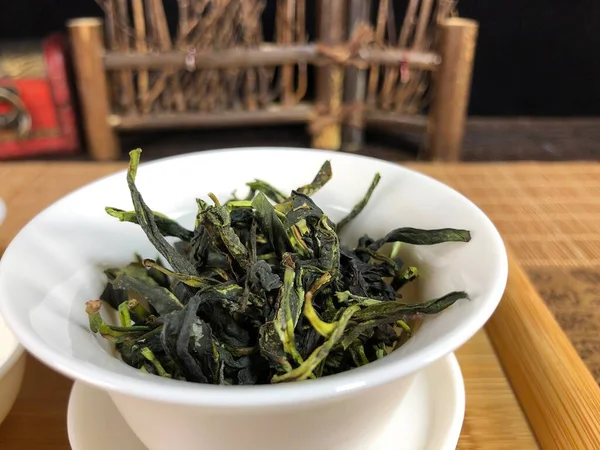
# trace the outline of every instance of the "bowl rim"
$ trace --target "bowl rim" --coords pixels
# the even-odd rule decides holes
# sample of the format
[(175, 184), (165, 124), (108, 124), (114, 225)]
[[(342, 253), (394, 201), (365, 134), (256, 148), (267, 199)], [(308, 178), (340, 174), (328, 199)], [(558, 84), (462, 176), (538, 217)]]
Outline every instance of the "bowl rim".
[[(482, 306), (474, 311), (469, 320), (461, 329), (447, 335), (443, 341), (438, 341), (409, 356), (405, 356), (395, 364), (381, 365), (382, 360), (375, 361), (350, 371), (302, 382), (245, 386), (221, 386), (166, 379), (152, 375), (143, 380), (114, 372), (99, 366), (92, 367), (54, 349), (22, 322), (16, 309), (11, 307), (11, 303), (0, 298), (0, 311), (4, 316), (5, 322), (25, 349), (56, 371), (72, 379), (80, 380), (115, 394), (172, 404), (229, 408), (268, 407), (317, 402), (352, 394), (408, 376), (454, 351), (475, 335), (485, 324), (498, 306), (506, 285), (508, 274), (508, 261), (503, 240), (493, 223), (481, 209), (457, 190), (427, 175), (398, 163), (362, 155), (300, 147), (260, 146), (229, 148), (184, 153), (141, 163), (140, 168), (159, 165), (168, 161), (241, 152), (318, 152), (325, 158), (332, 157), (374, 162), (403, 171), (449, 192), (467, 204), (479, 217), (478, 223), (490, 232), (491, 240), (488, 245), (493, 246), (499, 255), (498, 273), (486, 294), (482, 296)], [(95, 184), (102, 183), (111, 178), (124, 177), (127, 169), (123, 169), (94, 180), (70, 192), (43, 209), (20, 230), (13, 242), (40, 216), (55, 206)], [(12, 252), (12, 241), (7, 248), (5, 254)], [(6, 259), (0, 260), (0, 270)]]
[[(25, 347), (21, 344), (18, 338), (14, 333), (3, 316), (0, 314), (0, 322), (4, 322), (4, 324), (0, 324), (0, 337), (7, 335), (11, 335), (14, 340), (14, 344), (8, 353), (7, 357), (4, 361), (0, 361), (0, 380), (8, 373), (21, 357), (25, 351)], [(3, 345), (3, 340), (0, 340), (0, 345)]]
[[(0, 316), (0, 322), (5, 322), (0, 327), (5, 328), (5, 332), (0, 329), (0, 336), (4, 333), (9, 334), (15, 338), (15, 345), (10, 351), (7, 358), (4, 361), (0, 362), (0, 380), (7, 374), (20, 358), (26, 349), (20, 344), (20, 343), (3, 317), (4, 316)], [(0, 198), (0, 224), (1, 226), (6, 216), (7, 207), (2, 198)], [(0, 341), (0, 345), (2, 345), (2, 341)]]

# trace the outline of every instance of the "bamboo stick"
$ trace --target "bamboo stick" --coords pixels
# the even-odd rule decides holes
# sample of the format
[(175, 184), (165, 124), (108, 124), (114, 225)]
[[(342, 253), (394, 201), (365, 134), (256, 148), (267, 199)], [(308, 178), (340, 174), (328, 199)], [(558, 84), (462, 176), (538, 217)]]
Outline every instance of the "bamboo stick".
[[(398, 71), (398, 67), (386, 67), (384, 78), (380, 94), (380, 104), (382, 109), (390, 110), (393, 98), (392, 92), (397, 80)], [(414, 17), (419, 0), (410, 0), (404, 20), (404, 26), (402, 27), (401, 34), (405, 32), (408, 37), (408, 31), (413, 25), (414, 21)], [(388, 13), (387, 22), (394, 19), (389, 15), (393, 10), (393, 6), (388, 3)], [(401, 48), (406, 49), (407, 45), (399, 42), (398, 47)], [(388, 40), (392, 41), (395, 37), (390, 35)]]
[(507, 287), (503, 298), (494, 314), (486, 326), (486, 330), (517, 397), (542, 448), (547, 449), (600, 449), (600, 388), (573, 346), (513, 256), (509, 254), (509, 271)]
[[(414, 107), (414, 100), (419, 98), (414, 94), (418, 93), (420, 87), (424, 87), (423, 82), (423, 73), (417, 71), (406, 82), (401, 84), (397, 87), (394, 101), (396, 110), (400, 112), (402, 111), (411, 112)], [(431, 18), (433, 7), (433, 0), (422, 0), (417, 23), (411, 49), (419, 51), (424, 49), (426, 44), (426, 32)]]
[[(292, 44), (293, 40), (295, 24), (294, 17), (296, 5), (296, 0), (283, 0), (283, 4), (284, 12), (282, 16), (283, 20), (281, 24), (282, 28), (281, 37), (281, 43), (285, 45)], [(293, 105), (295, 100), (294, 73), (294, 65), (285, 65), (282, 69), (282, 85), (283, 89), (282, 98), (282, 102), (285, 107), (289, 107)]]
[[(172, 49), (172, 45), (164, 8), (161, 0), (150, 0), (150, 14), (153, 18), (153, 23), (156, 27), (156, 34), (160, 47), (160, 51), (168, 51)], [(185, 102), (177, 74), (173, 74), (169, 80), (172, 88), (173, 100), (177, 111), (181, 112), (185, 110)]]
[[(127, 4), (127, 0), (116, 0), (116, 8), (117, 26), (115, 31), (118, 45), (120, 51), (126, 53), (130, 53), (130, 38), (127, 31), (127, 27), (129, 23), (129, 18)], [(134, 93), (133, 74), (132, 70), (124, 69), (119, 74), (119, 78), (121, 86), (121, 94), (119, 101), (122, 108), (127, 112), (132, 113), (135, 106)]]
[(190, 0), (177, 0), (179, 13), (179, 19), (177, 35), (177, 42), (184, 40), (189, 31), (189, 12)]
[[(363, 103), (365, 99), (367, 75), (365, 70), (353, 67), (347, 68), (346, 77), (344, 83), (344, 103)], [(350, 119), (350, 124), (344, 124), (342, 132), (342, 138), (343, 146), (346, 151), (355, 152), (362, 148), (364, 140), (364, 129), (363, 110), (356, 108)], [(370, 5), (370, 0), (351, 0), (350, 2), (347, 37), (350, 38), (355, 26), (360, 23), (367, 23), (369, 19)]]
[(375, 109), (367, 109), (364, 114), (364, 120), (369, 127), (372, 126), (390, 129), (396, 129), (404, 127), (409, 128), (413, 128), (419, 130), (425, 130), (427, 126), (427, 116), (419, 114), (412, 114), (410, 115), (387, 111), (383, 111)]
[[(105, 14), (105, 36), (108, 49), (112, 51), (119, 51), (119, 45), (117, 40), (117, 36), (115, 20), (116, 14), (114, 8), (113, 0), (108, 0), (104, 2)], [(110, 91), (110, 104), (120, 104), (120, 88), (119, 73), (111, 73), (107, 75), (110, 81), (109, 85)]]
[(478, 28), (478, 23), (471, 20), (459, 18), (450, 18), (440, 24), (440, 53), (442, 60), (439, 70), (435, 73), (433, 98), (428, 129), (428, 143), (426, 151), (429, 159), (436, 160), (452, 161), (459, 160), (463, 140), (472, 73), (473, 62)]
[(115, 129), (120, 131), (141, 130), (151, 130), (181, 128), (226, 127), (244, 125), (268, 125), (303, 123), (309, 119), (312, 113), (312, 107), (307, 104), (298, 104), (290, 108), (272, 107), (267, 109), (254, 111), (239, 110), (235, 111), (188, 113), (160, 113), (144, 116), (120, 116), (114, 115), (110, 117), (110, 122)]
[[(341, 108), (343, 89), (343, 80), (344, 68), (337, 64), (332, 64), (327, 66), (318, 68), (317, 81), (317, 96), (316, 109), (325, 111), (329, 115), (336, 115)], [(345, 38), (345, 0), (320, 0), (320, 16), (319, 39), (323, 45), (339, 45)], [(341, 146), (341, 125), (339, 121), (320, 128), (318, 133), (313, 136), (312, 146), (316, 148), (335, 150), (339, 150)]]
[[(375, 36), (375, 42), (383, 48), (385, 37), (385, 26), (387, 19), (388, 9), (387, 0), (380, 0), (376, 25)], [(369, 82), (367, 104), (374, 106), (377, 99), (377, 93), (379, 86), (380, 66), (376, 64), (371, 66), (371, 70), (369, 76)]]
[[(144, 9), (142, 0), (132, 0), (132, 5), (135, 34), (135, 45), (136, 51), (142, 54), (147, 53), (146, 34), (146, 29)], [(146, 114), (150, 111), (150, 106), (146, 100), (149, 86), (149, 75), (148, 70), (141, 68), (138, 72), (137, 82), (138, 90), (138, 98), (140, 103), (139, 107), (143, 115)]]
[[(201, 69), (208, 69), (244, 67), (254, 67), (287, 64), (294, 62), (319, 66), (329, 65), (331, 60), (317, 51), (317, 47), (313, 44), (282, 46), (267, 44), (263, 44), (255, 48), (242, 49), (202, 50), (196, 53), (195, 67)], [(409, 51), (401, 49), (380, 49), (372, 48), (361, 50), (360, 54), (345, 61), (345, 65), (363, 67), (370, 64), (397, 65), (404, 60), (411, 67), (434, 71), (439, 67), (441, 60), (439, 54), (432, 52)], [(143, 54), (139, 53), (125, 54), (117, 52), (107, 52), (104, 58), (104, 63), (107, 70), (119, 70), (125, 68), (163, 69), (170, 68), (174, 70), (186, 68), (185, 54), (178, 51), (166, 51), (159, 54)]]
[[(302, 44), (306, 44), (307, 40), (306, 33), (306, 0), (296, 0), (297, 4), (296, 13), (296, 43)], [(298, 86), (295, 95), (295, 102), (297, 103), (301, 101), (306, 94), (308, 86), (307, 64), (300, 63), (298, 69)]]
[(116, 136), (108, 121), (110, 110), (106, 73), (102, 64), (102, 54), (104, 50), (102, 35), (102, 20), (94, 18), (82, 18), (69, 21), (67, 25), (72, 49), (77, 89), (79, 94), (82, 113), (83, 126), (89, 152), (94, 160), (111, 160), (119, 158), (119, 151)]

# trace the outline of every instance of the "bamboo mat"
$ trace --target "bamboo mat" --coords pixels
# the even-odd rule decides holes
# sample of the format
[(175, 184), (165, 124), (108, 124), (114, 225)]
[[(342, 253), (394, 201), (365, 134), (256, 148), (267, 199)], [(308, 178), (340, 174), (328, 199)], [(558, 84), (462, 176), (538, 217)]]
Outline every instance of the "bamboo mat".
[[(600, 303), (600, 236), (592, 226), (600, 217), (600, 164), (587, 163), (433, 164), (404, 164), (449, 184), (480, 206), (498, 227), (507, 245), (526, 270), (598, 381), (600, 366), (600, 340), (597, 336), (600, 319), (595, 311)], [(459, 449), (532, 449), (537, 447), (521, 411), (492, 350), (486, 333), (482, 331), (457, 352), (463, 371), (467, 393), (467, 411), (459, 445)], [(75, 188), (124, 167), (123, 163), (28, 163), (0, 163), (0, 195), (8, 205), (8, 218), (0, 229), (0, 254), (18, 230), (41, 209)], [(70, 382), (31, 359), (23, 391), (10, 421), (0, 432), (0, 447), (10, 449), (64, 449), (64, 411)], [(25, 433), (33, 425), (40, 433)], [(38, 413), (33, 412), (41, 405), (49, 405)]]
[(561, 163), (526, 163), (467, 164), (407, 164), (405, 165), (433, 177), (457, 189), (480, 207), (496, 225), (508, 247), (524, 269), (570, 339), (599, 384), (600, 382), (600, 232), (597, 227), (600, 223), (600, 164), (587, 162)]

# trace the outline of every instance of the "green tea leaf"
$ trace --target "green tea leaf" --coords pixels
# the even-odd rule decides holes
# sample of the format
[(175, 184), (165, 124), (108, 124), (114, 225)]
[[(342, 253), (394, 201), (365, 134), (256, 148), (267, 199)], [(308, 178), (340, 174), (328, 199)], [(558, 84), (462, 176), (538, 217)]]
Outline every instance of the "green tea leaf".
[(379, 173), (376, 173), (366, 193), (362, 199), (354, 206), (350, 213), (339, 222), (336, 227), (337, 233), (341, 233), (342, 229), (350, 223), (354, 218), (360, 214), (365, 207), (369, 201), (371, 197), (381, 178)]
[(285, 215), (285, 220), (284, 227), (287, 229), (300, 222), (307, 219), (312, 218), (320, 219), (323, 215), (323, 211), (306, 195), (293, 191), (289, 201), (288, 199), (289, 206), (284, 213)]
[(273, 207), (266, 197), (260, 192), (252, 202), (258, 224), (260, 229), (279, 257), (287, 251), (291, 250), (291, 246), (283, 225)]
[[(417, 276), (417, 267), (405, 267), (399, 256), (402, 242), (423, 245), (454, 241), (466, 242), (471, 238), (468, 230), (398, 228), (377, 241), (364, 234), (353, 248), (340, 246), (339, 232), (364, 209), (380, 180), (377, 173), (364, 197), (336, 227), (311, 197), (331, 179), (331, 164), (326, 160), (312, 182), (293, 191), (287, 196), (267, 182), (258, 179), (248, 183), (251, 192), (245, 200), (234, 196), (223, 205), (213, 193), (207, 194), (212, 203), (196, 198), (196, 218), (192, 232), (162, 214), (149, 209), (135, 185), (140, 149), (131, 152), (127, 181), (134, 206), (133, 212), (107, 207), (107, 212), (121, 221), (139, 224), (160, 256), (153, 260), (136, 253), (129, 265), (104, 270), (108, 281), (99, 299), (86, 303), (86, 309), (90, 330), (111, 342), (125, 363), (148, 374), (192, 382), (227, 386), (288, 382), (328, 376), (368, 364), (399, 348), (417, 332), (425, 314), (438, 314), (461, 298), (468, 298), (466, 292), (454, 292), (424, 303), (404, 303), (400, 289)], [(118, 325), (106, 323), (99, 312), (103, 301), (117, 311)], [(379, 251), (387, 241), (394, 244), (390, 255)], [(171, 246), (165, 237), (180, 238)]]
[(130, 151), (130, 159), (129, 168), (127, 174), (127, 181), (138, 222), (148, 238), (153, 245), (177, 272), (188, 274), (196, 274), (195, 270), (192, 264), (174, 249), (161, 234), (155, 221), (153, 212), (148, 207), (136, 187), (135, 182), (141, 149)]
[(234, 260), (238, 263), (242, 270), (246, 270), (250, 267), (248, 250), (242, 243), (232, 227), (229, 212), (225, 206), (214, 206), (206, 209), (203, 213), (202, 223), (213, 240), (213, 245), (232, 256)]
[[(411, 304), (407, 304), (398, 302), (379, 302), (368, 306), (362, 309), (354, 315), (353, 320), (360, 322), (385, 318), (391, 321), (397, 320), (406, 315), (421, 314), (436, 314), (442, 311), (461, 299), (467, 299), (469, 298), (466, 292), (460, 292), (452, 292), (442, 297), (424, 302)], [(357, 299), (358, 296), (350, 295), (349, 298)], [(368, 299), (361, 298), (363, 302)]]
[(470, 232), (466, 230), (448, 228), (427, 230), (406, 227), (393, 230), (384, 237), (373, 242), (369, 247), (370, 250), (377, 251), (385, 244), (391, 242), (402, 242), (415, 245), (433, 245), (448, 242), (469, 242), (471, 238)]
[(279, 302), (278, 300), (279, 307), (277, 310), (274, 322), (275, 328), (283, 345), (284, 350), (293, 357), (297, 363), (302, 363), (302, 358), (296, 348), (294, 331), (300, 317), (302, 309), (303, 299), (299, 298), (294, 286), (295, 278), (295, 265), (289, 256), (284, 255), (283, 263), (284, 269), (284, 276), (283, 287), (280, 291)]
[(250, 270), (249, 277), (250, 281), (253, 285), (256, 292), (258, 287), (268, 292), (281, 287), (282, 285), (282, 281), (279, 275), (273, 273), (270, 265), (266, 261), (260, 260), (255, 262)]
[(120, 274), (111, 284), (119, 289), (123, 289), (137, 294), (146, 301), (162, 316), (174, 311), (182, 309), (183, 305), (175, 295), (167, 289), (157, 285), (149, 285), (138, 279), (125, 274)]
[(315, 252), (318, 256), (319, 267), (326, 271), (337, 273), (340, 263), (340, 246), (338, 236), (332, 226), (333, 225), (329, 220), (326, 215), (323, 215), (315, 227), (314, 232), (315, 239), (318, 243), (318, 252)]
[(331, 165), (329, 159), (323, 163), (320, 169), (311, 183), (298, 188), (296, 191), (309, 197), (313, 195), (321, 189), (332, 177), (332, 172)]
[(292, 370), (292, 367), (286, 356), (283, 346), (279, 338), (279, 335), (275, 327), (274, 322), (267, 322), (260, 327), (259, 335), (260, 337), (259, 342), (260, 352), (269, 362), (272, 368), (281, 372), (288, 372)]
[(200, 288), (204, 288), (209, 287), (215, 284), (215, 282), (212, 282), (205, 277), (204, 278), (196, 275), (191, 275), (173, 272), (161, 266), (154, 261), (149, 259), (145, 259), (142, 264), (147, 267), (152, 268), (191, 287)]
[[(186, 229), (173, 220), (161, 213), (153, 212), (153, 217), (157, 227), (162, 235), (166, 237), (175, 237), (185, 241), (190, 241), (194, 233), (191, 231)], [(128, 222), (136, 224), (139, 224), (136, 211), (126, 211), (111, 207), (106, 207), (105, 209), (108, 214), (118, 219), (122, 222)]]
[(277, 203), (285, 202), (286, 197), (283, 193), (268, 183), (262, 180), (257, 179), (252, 182), (245, 183), (250, 187), (250, 192), (246, 200), (252, 200), (254, 197), (254, 195), (257, 191), (273, 201)]
[(271, 381), (274, 383), (302, 380), (307, 379), (321, 362), (327, 357), (329, 353), (337, 344), (341, 339), (348, 323), (354, 313), (359, 310), (359, 306), (351, 306), (344, 311), (340, 319), (336, 324), (335, 328), (328, 340), (314, 351), (305, 362), (298, 367), (282, 375), (275, 375)]

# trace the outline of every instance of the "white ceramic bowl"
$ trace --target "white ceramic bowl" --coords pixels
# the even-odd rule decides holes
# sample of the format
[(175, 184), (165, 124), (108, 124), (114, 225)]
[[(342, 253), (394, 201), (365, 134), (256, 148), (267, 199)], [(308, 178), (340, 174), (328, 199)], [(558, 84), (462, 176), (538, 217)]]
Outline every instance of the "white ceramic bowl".
[[(24, 375), (26, 357), (24, 353), (24, 349), (19, 343), (13, 334), (5, 324), (1, 315), (0, 318), (0, 422), (1, 424), (12, 408), (19, 392)], [(4, 219), (6, 207), (0, 198), (0, 227)]]
[(260, 177), (287, 191), (310, 181), (326, 158), (331, 160), (334, 177), (313, 199), (336, 222), (362, 197), (376, 171), (383, 177), (369, 205), (345, 231), (341, 238), (353, 243), (365, 232), (376, 238), (399, 226), (427, 228), (457, 227), (472, 230), (471, 242), (417, 247), (403, 246), (409, 253), (405, 256), (419, 266), (421, 277), (416, 285), (419, 297), (428, 298), (466, 289), (472, 300), (460, 301), (442, 313), (427, 319), (412, 339), (394, 353), (378, 361), (345, 373), (310, 381), (258, 386), (216, 386), (182, 382), (148, 375), (123, 363), (108, 352), (106, 343), (89, 332), (84, 302), (98, 297), (104, 284), (103, 266), (128, 263), (135, 251), (153, 257), (156, 253), (138, 226), (119, 222), (105, 214), (104, 207), (132, 208), (124, 172), (109, 176), (73, 192), (38, 215), (17, 236), (6, 251), (0, 267), (0, 307), (10, 327), (28, 350), (55, 370), (108, 391), (123, 417), (150, 450), (206, 448), (213, 450), (234, 449), (363, 449), (385, 423), (388, 412), (399, 402), (410, 385), (412, 374), (458, 348), (482, 327), (499, 303), (507, 279), (507, 261), (503, 242), (489, 219), (465, 197), (439, 182), (398, 165), (355, 155), (306, 149), (258, 148), (212, 151), (173, 157), (141, 165), (136, 182), (148, 205), (192, 227), (196, 197), (206, 198), (209, 192), (226, 199), (234, 189), (243, 194), (245, 182)]

